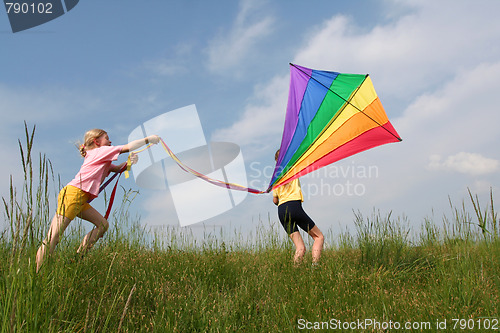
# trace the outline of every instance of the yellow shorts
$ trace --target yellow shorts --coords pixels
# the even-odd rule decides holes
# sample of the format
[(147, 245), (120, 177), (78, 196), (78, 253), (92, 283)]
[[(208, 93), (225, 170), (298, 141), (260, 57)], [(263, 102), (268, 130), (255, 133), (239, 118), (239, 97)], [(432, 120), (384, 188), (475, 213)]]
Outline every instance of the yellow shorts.
[(78, 215), (82, 212), (86, 210), (91, 207), (88, 202), (90, 198), (90, 194), (76, 187), (70, 185), (63, 188), (60, 192), (58, 196), (58, 203), (57, 214), (62, 215), (72, 220)]

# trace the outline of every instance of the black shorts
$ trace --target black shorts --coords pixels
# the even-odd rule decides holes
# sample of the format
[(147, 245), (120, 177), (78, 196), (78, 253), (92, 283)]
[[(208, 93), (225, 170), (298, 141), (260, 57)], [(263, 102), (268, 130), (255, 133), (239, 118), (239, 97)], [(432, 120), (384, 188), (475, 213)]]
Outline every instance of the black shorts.
[(304, 231), (309, 232), (315, 225), (311, 218), (306, 214), (302, 207), (302, 204), (300, 200), (294, 201), (289, 201), (279, 205), (278, 208), (278, 215), (281, 223), (285, 230), (289, 235), (294, 232), (299, 231), (297, 226), (304, 230)]

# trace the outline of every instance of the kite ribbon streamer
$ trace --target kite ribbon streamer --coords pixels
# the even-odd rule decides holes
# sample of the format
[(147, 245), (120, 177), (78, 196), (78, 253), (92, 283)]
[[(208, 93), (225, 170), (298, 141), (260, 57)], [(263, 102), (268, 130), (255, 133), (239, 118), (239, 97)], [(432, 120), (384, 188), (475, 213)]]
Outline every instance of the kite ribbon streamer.
[(211, 178), (198, 172), (194, 170), (182, 163), (179, 159), (166, 144), (163, 139), (160, 138), (160, 142), (162, 146), (167, 153), (177, 164), (183, 171), (190, 173), (197, 177), (202, 179), (214, 185), (226, 188), (233, 190), (246, 191), (251, 193), (258, 194), (267, 193), (266, 191), (262, 191), (250, 188), (237, 184), (233, 183), (229, 183), (219, 180)]
[[(116, 177), (118, 177), (116, 181), (115, 185), (113, 189), (109, 200), (108, 207), (104, 216), (105, 219), (108, 219), (109, 216), (111, 211), (112, 205), (113, 205), (119, 180), (120, 177), (122, 173), (125, 173), (126, 178), (130, 177), (128, 172), (130, 169), (132, 164), (130, 156), (130, 154), (125, 165), (109, 179), (106, 182), (100, 186), (99, 193), (103, 191)], [(143, 151), (151, 146), (152, 145), (148, 145), (147, 147), (139, 151), (134, 152), (137, 153)], [(92, 201), (91, 199), (89, 202)]]
[[(180, 161), (180, 160), (166, 144), (163, 139), (160, 138), (160, 143), (166, 152), (177, 164), (182, 170), (206, 181), (214, 185), (234, 190), (245, 191), (256, 194), (266, 193), (266, 191), (262, 191), (242, 186), (238, 184), (225, 182), (211, 178), (189, 167)], [(111, 194), (106, 212), (104, 218), (108, 219), (114, 201), (119, 180), (122, 173), (125, 173), (125, 177), (128, 178), (128, 172), (130, 169), (132, 164), (130, 154), (127, 163), (123, 167), (100, 186), (99, 193), (103, 191), (116, 177), (117, 179)], [(142, 152), (154, 145), (149, 143), (147, 146), (139, 150), (134, 151), (135, 154)]]
[[(100, 186), (99, 193), (100, 193), (117, 177), (118, 177), (115, 184), (113, 189), (109, 200), (108, 207), (104, 216), (105, 219), (108, 219), (114, 200), (119, 180), (120, 177), (122, 173), (127, 171), (130, 167), (131, 163), (130, 164), (127, 160), (127, 164), (122, 167), (120, 171), (117, 172), (112, 176), (103, 184)], [(87, 202), (89, 203), (94, 199), (91, 199)]]

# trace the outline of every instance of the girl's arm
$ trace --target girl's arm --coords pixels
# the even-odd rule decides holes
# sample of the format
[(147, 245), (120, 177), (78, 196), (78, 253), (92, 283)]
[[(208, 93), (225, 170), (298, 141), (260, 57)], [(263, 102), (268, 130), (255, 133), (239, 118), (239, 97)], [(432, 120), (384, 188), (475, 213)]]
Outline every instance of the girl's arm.
[(116, 173), (121, 171), (125, 166), (127, 162), (124, 162), (118, 165), (111, 164), (113, 165), (111, 165), (109, 170), (110, 172), (114, 172)]
[(150, 143), (157, 144), (160, 140), (159, 136), (155, 135), (151, 135), (143, 139), (134, 140), (134, 141), (128, 143), (122, 147), (121, 152), (122, 153), (130, 152)]
[[(128, 162), (124, 162), (118, 165), (111, 164), (110, 169), (108, 169), (112, 172), (119, 172), (126, 167), (127, 163)], [(138, 161), (138, 155), (135, 153), (131, 153), (129, 157), (132, 165), (137, 163)]]

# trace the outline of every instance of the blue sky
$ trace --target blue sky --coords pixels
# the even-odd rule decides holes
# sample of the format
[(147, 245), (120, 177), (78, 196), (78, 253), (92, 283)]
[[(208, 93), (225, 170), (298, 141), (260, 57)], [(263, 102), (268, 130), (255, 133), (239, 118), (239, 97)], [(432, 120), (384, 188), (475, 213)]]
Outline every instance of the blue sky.
[[(13, 34), (6, 14), (0, 14), (0, 111), (2, 115), (0, 134), (5, 162), (1, 166), (0, 193), (6, 196), (10, 175), (21, 185), (17, 139), (23, 137), (24, 121), (37, 126), (35, 148), (48, 156), (63, 183), (71, 181), (82, 162), (73, 144), (90, 128), (99, 127), (107, 130), (114, 144), (125, 143), (131, 131), (142, 123), (165, 112), (195, 103), (208, 140), (233, 142), (241, 147), (250, 184), (264, 189), (270, 176), (265, 172), (273, 163), (273, 155), (280, 142), (288, 89), (288, 63), (293, 62), (311, 68), (351, 73), (369, 73), (389, 117), (404, 141), (384, 146), (359, 154), (302, 179), (306, 199), (304, 207), (322, 229), (337, 232), (353, 228), (354, 210), (369, 216), (374, 210), (406, 217), (417, 230), (425, 218), (432, 216), (439, 225), (443, 213), (450, 214), (449, 199), (458, 205), (467, 198), (467, 187), (485, 199), (491, 186), (497, 199), (500, 164), (498, 124), (500, 116), (494, 98), (500, 85), (500, 23), (496, 17), (500, 3), (492, 0), (470, 1), (216, 1), (81, 1), (72, 11), (39, 27)], [(254, 230), (260, 220), (277, 223), (276, 210), (270, 196), (249, 196), (237, 207), (204, 223)], [(142, 190), (133, 208), (147, 224), (178, 224), (170, 193)], [(138, 188), (130, 178), (121, 182), (125, 187)]]

